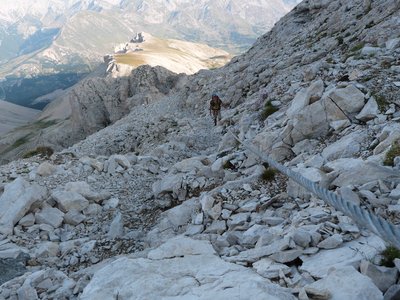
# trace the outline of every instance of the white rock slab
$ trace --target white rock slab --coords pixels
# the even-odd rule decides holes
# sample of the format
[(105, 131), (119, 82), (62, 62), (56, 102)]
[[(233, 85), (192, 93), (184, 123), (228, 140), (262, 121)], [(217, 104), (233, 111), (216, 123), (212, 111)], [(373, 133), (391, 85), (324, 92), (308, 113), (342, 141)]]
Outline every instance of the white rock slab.
[(390, 178), (399, 178), (400, 176), (397, 171), (391, 170), (386, 167), (370, 162), (360, 159), (346, 158), (342, 158), (325, 164), (325, 167), (338, 172), (339, 176), (332, 182), (332, 185), (340, 187), (344, 186), (353, 185), (361, 185), (370, 182), (380, 180), (384, 180)]
[(21, 178), (18, 178), (5, 186), (4, 191), (0, 198), (0, 233), (5, 234), (12, 234), (14, 226), (29, 210), (33, 203), (44, 200), (47, 191), (46, 189), (36, 184), (31, 184)]
[(224, 259), (230, 262), (254, 262), (262, 258), (273, 254), (287, 249), (289, 247), (289, 243), (287, 239), (280, 239), (268, 245), (257, 248), (246, 250), (241, 252), (237, 255), (235, 256), (227, 257)]
[(64, 215), (65, 214), (56, 208), (50, 207), (44, 207), (41, 211), (35, 214), (35, 220), (37, 224), (46, 224), (50, 225), (54, 228), (56, 228), (60, 227), (63, 221)]
[(329, 93), (329, 97), (344, 111), (347, 113), (355, 113), (360, 111), (364, 105), (364, 94), (358, 89), (354, 85), (350, 85), (345, 88), (337, 88), (333, 90)]
[(53, 199), (57, 202), (60, 209), (64, 212), (68, 212), (70, 210), (74, 210), (72, 209), (79, 211), (86, 209), (85, 208), (89, 206), (89, 201), (80, 194), (76, 192), (68, 191), (56, 191), (52, 193), (52, 195)]
[(334, 160), (340, 158), (344, 158), (351, 157), (358, 153), (361, 148), (361, 144), (367, 137), (366, 132), (361, 131), (357, 131), (345, 136), (333, 143), (327, 147), (322, 151), (322, 156), (325, 160), (329, 161)]
[(299, 257), (304, 261), (299, 270), (309, 272), (313, 277), (321, 278), (327, 275), (328, 271), (331, 267), (352, 266), (358, 267), (362, 260), (375, 257), (379, 252), (383, 251), (386, 247), (382, 239), (376, 236), (372, 235), (369, 237), (361, 237), (356, 240), (344, 244), (339, 248), (328, 250), (322, 250), (318, 253), (312, 256), (303, 256)]
[(83, 181), (79, 181), (75, 182), (70, 182), (65, 185), (65, 189), (66, 191), (75, 192), (81, 195), (85, 198), (89, 200), (92, 200), (96, 202), (100, 202), (104, 200), (108, 199), (112, 196), (110, 194), (106, 192), (104, 193), (93, 191), (90, 185), (87, 183)]
[(393, 38), (395, 39), (391, 39), (386, 42), (386, 47), (388, 50), (392, 50), (398, 48), (400, 45), (400, 38)]
[(304, 88), (300, 90), (292, 101), (290, 106), (286, 112), (287, 116), (291, 118), (295, 115), (301, 110), (308, 105), (310, 101), (310, 97), (313, 96), (321, 97), (324, 89), (324, 84), (322, 80), (318, 80), (312, 84), (308, 89)]
[(158, 249), (151, 250), (148, 254), (148, 258), (153, 260), (158, 259), (163, 259), (191, 255), (212, 254), (216, 253), (210, 243), (200, 240), (196, 240), (186, 237), (182, 236), (178, 236), (171, 239), (157, 248)]
[[(152, 256), (158, 257), (154, 260), (142, 258), (134, 259), (122, 258), (110, 263), (95, 273), (92, 279), (85, 288), (80, 298), (84, 300), (95, 299), (113, 299), (117, 295), (122, 299), (170, 299), (178, 300), (191, 299), (195, 300), (218, 299), (252, 299), (289, 300), (296, 299), (293, 295), (259, 275), (255, 272), (245, 267), (225, 262), (211, 252), (206, 253), (211, 246), (208, 241), (196, 241), (192, 242), (187, 238), (177, 238), (161, 247), (166, 248), (174, 248), (173, 252), (162, 250), (153, 252)], [(190, 244), (205, 250), (198, 255), (190, 255), (193, 249), (186, 256), (163, 259), (161, 253), (178, 254), (176, 251), (183, 242), (186, 246)]]
[(375, 286), (370, 278), (358, 272), (351, 266), (342, 266), (334, 269), (324, 278), (313, 283), (305, 287), (307, 294), (320, 294), (326, 291), (330, 296), (329, 300), (357, 300), (361, 299), (368, 300), (381, 300), (383, 297), (382, 292)]
[(373, 119), (379, 114), (379, 110), (378, 105), (374, 97), (371, 97), (358, 115), (356, 115), (356, 119), (363, 121), (367, 121)]
[(124, 233), (124, 225), (122, 215), (120, 212), (117, 212), (113, 220), (110, 225), (107, 235), (109, 239), (114, 239), (120, 237), (122, 237)]
[(41, 176), (48, 176), (53, 174), (56, 170), (56, 166), (50, 163), (45, 161), (46, 162), (41, 163), (38, 167), (36, 173)]
[(168, 175), (166, 176), (160, 181), (155, 182), (152, 187), (152, 190), (155, 196), (169, 192), (172, 192), (177, 191), (181, 188), (182, 184), (182, 174), (179, 174), (175, 175)]
[(286, 275), (291, 272), (290, 271), (290, 267), (284, 264), (278, 263), (268, 258), (266, 258), (258, 261), (253, 264), (253, 268), (257, 271), (257, 273), (266, 278), (270, 279), (279, 277), (280, 272), (282, 272)]

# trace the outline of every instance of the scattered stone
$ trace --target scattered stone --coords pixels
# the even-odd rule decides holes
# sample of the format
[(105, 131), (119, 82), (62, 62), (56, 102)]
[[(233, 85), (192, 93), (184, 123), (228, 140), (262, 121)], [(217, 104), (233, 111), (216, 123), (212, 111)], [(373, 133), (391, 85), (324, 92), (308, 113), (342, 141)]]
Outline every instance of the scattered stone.
[(285, 239), (280, 239), (268, 245), (240, 252), (237, 256), (229, 257), (226, 258), (227, 261), (232, 262), (254, 262), (259, 260), (260, 259), (280, 251), (286, 250), (289, 246), (289, 242)]
[(58, 255), (59, 251), (59, 247), (57, 243), (53, 242), (44, 242), (39, 245), (35, 252), (35, 256), (38, 258), (56, 257)]
[(384, 295), (384, 296), (383, 300), (395, 300), (400, 298), (400, 285), (398, 284), (391, 286), (386, 292)]
[(368, 299), (375, 300), (382, 299), (383, 296), (381, 291), (375, 286), (369, 278), (359, 273), (351, 266), (345, 266), (341, 267), (337, 267), (328, 273), (326, 277), (306, 286), (305, 289), (308, 295), (318, 295), (322, 294), (332, 300), (353, 299)]
[(364, 94), (358, 89), (353, 85), (349, 85), (344, 88), (337, 88), (333, 90), (329, 93), (329, 97), (334, 101), (336, 105), (340, 107), (340, 109), (349, 114), (356, 113), (360, 111), (364, 105)]
[(47, 193), (46, 189), (36, 184), (31, 184), (20, 178), (18, 178), (12, 182), (6, 185), (3, 193), (0, 197), (0, 233), (8, 235), (8, 234), (12, 234), (14, 226), (29, 210), (34, 203), (43, 201), (43, 200)]
[[(187, 239), (178, 238), (149, 253), (150, 259), (142, 258), (137, 259), (121, 258), (107, 265), (102, 269), (96, 272), (80, 297), (82, 300), (102, 298), (112, 298), (118, 288), (119, 297), (134, 299), (155, 299), (162, 298), (167, 294), (171, 297), (181, 297), (184, 290), (186, 298), (202, 298), (206, 299), (226, 297), (231, 298), (244, 297), (243, 291), (246, 291), (246, 298), (253, 299), (295, 300), (294, 296), (282, 288), (270, 283), (253, 271), (244, 267), (226, 262), (214, 255), (214, 251), (209, 243), (205, 241), (192, 242)], [(219, 281), (215, 282), (215, 276), (219, 276)], [(144, 288), (145, 283), (151, 283), (148, 287)], [(157, 288), (153, 286), (157, 281)], [(227, 285), (231, 288), (226, 289)]]
[(76, 226), (77, 225), (81, 223), (86, 219), (85, 215), (82, 214), (78, 211), (73, 209), (69, 211), (64, 215), (64, 219), (65, 223)]
[(214, 220), (211, 224), (205, 231), (207, 233), (213, 234), (211, 233), (221, 234), (226, 231), (226, 221), (222, 220)]
[(304, 248), (307, 248), (311, 242), (311, 234), (307, 231), (301, 228), (296, 230), (293, 236), (293, 239), (296, 244)]
[(361, 121), (363, 121), (365, 122), (375, 118), (378, 114), (379, 112), (378, 105), (376, 101), (372, 96), (370, 99), (363, 108), (359, 114), (355, 116), (355, 118)]
[(118, 211), (110, 225), (108, 232), (108, 238), (112, 240), (113, 239), (120, 237), (122, 237), (124, 233), (124, 224), (122, 218), (122, 214), (119, 212)]
[(28, 214), (21, 219), (18, 223), (20, 225), (26, 227), (30, 227), (30, 226), (34, 225), (35, 221), (35, 216), (31, 213)]
[(398, 272), (397, 268), (389, 268), (381, 266), (376, 266), (365, 260), (360, 263), (360, 272), (365, 275), (372, 279), (373, 283), (384, 293), (393, 285), (397, 282), (398, 276)]
[(291, 250), (281, 251), (273, 254), (269, 257), (272, 259), (277, 262), (282, 263), (286, 263), (294, 261), (297, 258), (301, 255), (302, 255), (303, 251), (301, 250), (293, 249)]
[(56, 170), (56, 166), (48, 162), (44, 162), (40, 164), (36, 171), (37, 174), (41, 176), (49, 176), (53, 174)]
[(53, 227), (53, 228), (57, 228), (61, 226), (65, 214), (56, 208), (50, 207), (44, 207), (41, 211), (35, 214), (35, 220), (37, 224), (47, 224)]
[(275, 226), (280, 224), (284, 222), (285, 220), (283, 218), (279, 217), (267, 217), (265, 218), (264, 219), (264, 220), (267, 224), (271, 226)]
[(56, 191), (52, 193), (52, 197), (57, 203), (60, 209), (65, 213), (69, 211), (70, 210), (76, 210), (81, 211), (88, 207), (90, 202), (86, 199), (80, 194), (76, 192), (68, 191)]
[(21, 262), (19, 259), (7, 258), (6, 259), (0, 258), (0, 285), (14, 278), (22, 275), (27, 271), (25, 266)]
[(342, 244), (342, 246), (338, 248), (330, 250), (322, 250), (312, 256), (302, 256), (300, 257), (303, 263), (299, 268), (300, 271), (308, 273), (315, 277), (322, 278), (327, 275), (328, 271), (331, 267), (350, 266), (350, 265), (358, 268), (361, 261), (367, 258), (372, 258), (382, 251), (386, 248), (385, 243), (379, 238), (375, 236), (371, 236), (369, 237), (361, 237), (353, 241)]
[(264, 277), (269, 279), (278, 278), (281, 272), (287, 276), (290, 272), (290, 267), (284, 264), (274, 262), (274, 261), (268, 258), (264, 258), (254, 263), (253, 266), (257, 273)]
[(317, 245), (319, 248), (328, 249), (332, 249), (336, 248), (342, 244), (343, 242), (342, 236), (339, 234), (334, 234), (321, 242)]

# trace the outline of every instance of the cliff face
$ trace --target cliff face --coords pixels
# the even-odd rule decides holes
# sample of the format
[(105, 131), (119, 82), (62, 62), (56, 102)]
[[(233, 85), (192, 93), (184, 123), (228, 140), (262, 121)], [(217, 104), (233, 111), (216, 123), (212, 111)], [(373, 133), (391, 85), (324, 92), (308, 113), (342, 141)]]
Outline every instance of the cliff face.
[[(327, 204), (317, 196), (284, 175), (269, 169), (233, 138), (231, 132), (237, 134), (244, 143), (257, 145), (265, 154), (322, 187), (340, 195), (358, 209), (364, 209), (395, 224), (399, 223), (400, 178), (399, 123), (400, 115), (398, 102), (400, 41), (398, 29), (400, 16), (398, 1), (315, 1), (303, 2), (268, 33), (260, 38), (248, 52), (235, 58), (224, 68), (200, 72), (190, 76), (178, 76), (159, 68), (141, 67), (128, 78), (87, 80), (67, 98), (73, 105), (75, 127), (69, 126), (84, 136), (110, 122), (114, 122), (66, 149), (47, 158), (33, 157), (0, 167), (0, 177), (5, 187), (1, 196), (0, 233), (9, 237), (0, 250), (7, 259), (9, 274), (0, 290), (0, 294), (10, 300), (14, 294), (42, 293), (37, 297), (93, 299), (106, 296), (136, 299), (157, 299), (163, 297), (195, 299), (221, 298), (286, 299), (368, 299), (397, 298), (398, 267), (378, 268), (380, 252), (388, 246), (382, 239), (360, 225), (359, 220)], [(210, 96), (217, 92), (226, 105), (222, 110), (222, 120), (214, 127), (208, 111)], [(58, 130), (59, 139), (68, 137)], [(120, 119), (125, 109), (131, 110)]]

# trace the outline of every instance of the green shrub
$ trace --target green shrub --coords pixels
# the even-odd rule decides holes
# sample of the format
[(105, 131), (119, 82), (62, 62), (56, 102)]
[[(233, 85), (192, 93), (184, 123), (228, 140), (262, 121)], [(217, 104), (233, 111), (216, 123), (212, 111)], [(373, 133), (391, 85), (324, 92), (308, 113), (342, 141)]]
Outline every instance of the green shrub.
[(383, 256), (380, 263), (383, 266), (390, 267), (394, 267), (394, 259), (399, 258), (400, 258), (400, 250), (392, 246), (390, 246), (386, 248), (381, 254)]
[(26, 135), (16, 140), (11, 146), (12, 149), (17, 148), (22, 145), (28, 142), (29, 140), (29, 135), (30, 134)]
[(376, 93), (372, 93), (372, 95), (375, 99), (378, 105), (379, 110), (382, 112), (384, 112), (387, 108), (389, 104), (385, 97), (381, 95)]
[(386, 166), (394, 166), (394, 158), (398, 156), (400, 156), (400, 145), (398, 140), (391, 145), (391, 147), (386, 154), (383, 164)]
[(381, 67), (385, 69), (388, 69), (392, 66), (391, 62), (387, 61), (382, 61), (381, 63)]
[(262, 172), (261, 179), (264, 181), (270, 181), (274, 180), (276, 173), (277, 175), (277, 170), (268, 167), (268, 169), (267, 167), (263, 173)]
[(365, 27), (367, 29), (372, 27), (376, 25), (375, 24), (374, 21), (372, 21), (368, 23)]
[(50, 120), (46, 121), (44, 120), (40, 120), (34, 123), (34, 124), (37, 128), (42, 129), (49, 127), (56, 124), (57, 122), (54, 120)]
[(227, 161), (223, 164), (223, 168), (226, 169), (235, 169), (235, 167), (229, 160)]
[(365, 43), (363, 42), (361, 43), (360, 43), (356, 45), (350, 49), (350, 52), (356, 52), (360, 50), (364, 47)]
[(269, 100), (265, 105), (263, 111), (261, 113), (260, 117), (263, 122), (267, 117), (268, 117), (274, 113), (279, 110), (277, 107), (272, 106), (272, 105)]
[(54, 152), (52, 148), (47, 146), (40, 146), (35, 149), (28, 152), (23, 155), (23, 158), (27, 158), (32, 157), (38, 155), (39, 155), (42, 157), (50, 157)]

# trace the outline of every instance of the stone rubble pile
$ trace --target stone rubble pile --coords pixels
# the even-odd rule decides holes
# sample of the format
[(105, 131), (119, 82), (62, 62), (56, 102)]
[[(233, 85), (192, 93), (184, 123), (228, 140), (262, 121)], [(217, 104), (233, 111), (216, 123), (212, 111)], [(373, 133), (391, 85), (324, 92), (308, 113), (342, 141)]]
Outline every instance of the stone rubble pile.
[[(5, 299), (157, 299), (164, 297), (175, 299), (226, 299), (230, 298), (273, 299), (398, 299), (400, 292), (400, 259), (395, 259), (391, 267), (381, 266), (382, 252), (388, 244), (284, 175), (275, 173), (236, 141), (232, 134), (236, 134), (244, 141), (258, 146), (264, 153), (305, 177), (395, 224), (400, 221), (400, 150), (396, 152), (400, 139), (399, 66), (400, 62), (399, 7), (393, 0), (371, 1), (354, 0), (344, 4), (339, 1), (304, 1), (245, 53), (223, 68), (182, 78), (165, 93), (154, 92), (154, 100), (134, 107), (128, 115), (76, 144), (46, 159), (38, 157), (15, 161), (0, 167), (0, 266), (4, 272), (0, 277), (0, 296)], [(213, 91), (221, 91), (221, 97), (228, 106), (222, 110), (223, 118), (215, 128), (208, 114), (209, 97)], [(272, 108), (273, 112), (263, 116), (262, 110)]]

